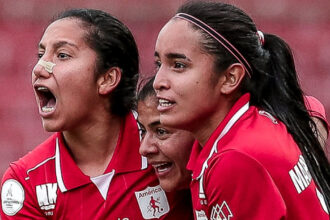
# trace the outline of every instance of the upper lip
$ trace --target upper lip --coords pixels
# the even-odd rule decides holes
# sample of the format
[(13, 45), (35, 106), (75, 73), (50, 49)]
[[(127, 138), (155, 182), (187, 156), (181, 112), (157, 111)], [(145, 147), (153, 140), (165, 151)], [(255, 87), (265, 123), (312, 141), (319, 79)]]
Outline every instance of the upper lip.
[(172, 103), (175, 102), (169, 98), (166, 98), (161, 96), (157, 96), (157, 99), (160, 100), (165, 100)]
[(49, 91), (51, 93), (55, 96), (53, 92), (48, 86), (41, 84), (34, 84), (34, 89), (37, 93), (41, 91)]
[(40, 83), (35, 83), (33, 86), (36, 91), (38, 91), (38, 88), (42, 87), (47, 88), (50, 92), (50, 89), (48, 88), (49, 87)]
[(151, 166), (155, 167), (168, 163), (172, 163), (169, 161), (148, 161), (148, 162)]

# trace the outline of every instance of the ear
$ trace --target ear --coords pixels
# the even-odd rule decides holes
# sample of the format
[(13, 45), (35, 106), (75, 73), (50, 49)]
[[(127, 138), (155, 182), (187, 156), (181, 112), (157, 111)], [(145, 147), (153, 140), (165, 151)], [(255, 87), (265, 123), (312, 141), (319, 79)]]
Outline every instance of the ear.
[(118, 67), (112, 67), (104, 74), (100, 75), (97, 81), (98, 89), (99, 94), (103, 95), (107, 95), (108, 94), (116, 88), (119, 83), (121, 79), (122, 73), (121, 69)]
[(238, 88), (241, 82), (245, 75), (245, 70), (243, 66), (239, 63), (235, 63), (231, 65), (230, 65), (224, 73), (224, 81), (221, 88), (221, 92), (224, 94), (230, 94)]

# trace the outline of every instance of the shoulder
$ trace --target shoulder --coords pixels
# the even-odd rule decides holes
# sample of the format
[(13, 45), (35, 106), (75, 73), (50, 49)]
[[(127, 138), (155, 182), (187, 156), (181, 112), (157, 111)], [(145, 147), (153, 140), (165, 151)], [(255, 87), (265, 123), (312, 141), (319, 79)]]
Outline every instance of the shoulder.
[(304, 96), (305, 105), (308, 112), (311, 117), (314, 117), (322, 121), (322, 124), (323, 122), (326, 129), (328, 134), (329, 134), (330, 128), (330, 126), (327, 120), (325, 109), (324, 105), (316, 98), (312, 96)]
[(297, 160), (301, 152), (298, 146), (295, 142), (291, 134), (287, 130), (286, 126), (280, 121), (269, 113), (260, 109), (254, 108), (253, 112), (250, 115), (250, 117), (241, 122), (231, 131), (219, 142), (217, 147), (220, 152), (231, 149), (235, 149), (239, 152), (243, 153), (269, 169), (283, 167), (286, 169), (296, 163)]
[(323, 104), (316, 98), (312, 96), (306, 96), (308, 95), (304, 96), (305, 105), (308, 111), (313, 112), (317, 112), (322, 115), (325, 115), (325, 109)]
[[(209, 207), (215, 207), (225, 202), (237, 218), (245, 216), (251, 216), (251, 219), (273, 219), (268, 217), (270, 217), (271, 209), (273, 212), (271, 216), (284, 216), (286, 211), (285, 203), (280, 192), (271, 176), (262, 164), (253, 158), (243, 152), (235, 150), (229, 150), (218, 154), (212, 158), (206, 172), (204, 181), (206, 197), (208, 201)], [(249, 201), (248, 203), (243, 201)]]
[(226, 151), (219, 153), (212, 157), (209, 163), (209, 173), (211, 174), (216, 172), (221, 178), (226, 177), (231, 179), (234, 178), (241, 178), (245, 176), (250, 176), (254, 174), (261, 176), (265, 176), (269, 177), (269, 174), (261, 163), (246, 153), (238, 150), (226, 150)]
[(266, 168), (258, 161), (256, 159), (245, 153), (237, 150), (227, 150), (227, 151), (217, 154), (210, 159), (208, 168), (206, 170), (204, 180), (207, 186), (206, 188), (210, 189), (209, 193), (217, 195), (220, 194), (227, 194), (228, 196), (232, 193), (236, 194), (240, 193), (243, 195), (253, 195), (246, 192), (248, 190), (258, 192), (258, 191), (273, 195), (280, 196), (280, 192), (276, 185), (275, 181)]
[(33, 169), (47, 162), (47, 161), (52, 159), (55, 155), (55, 143), (57, 135), (55, 134), (51, 136), (41, 144), (24, 156), (18, 160), (10, 164), (9, 167), (5, 173), (3, 177), (3, 180), (9, 177), (15, 177), (13, 176), (19, 177), (19, 176), (23, 177), (27, 177), (27, 172), (31, 169)]

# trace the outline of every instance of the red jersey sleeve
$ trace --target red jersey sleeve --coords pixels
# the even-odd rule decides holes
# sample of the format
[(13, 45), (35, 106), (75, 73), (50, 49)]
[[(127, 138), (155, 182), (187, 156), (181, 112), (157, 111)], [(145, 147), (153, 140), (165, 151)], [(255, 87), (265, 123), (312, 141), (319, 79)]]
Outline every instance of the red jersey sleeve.
[(208, 207), (207, 211), (209, 219), (218, 219), (215, 217), (221, 217), (221, 219), (249, 219), (260, 220), (285, 219), (286, 213), (286, 209), (285, 204), (277, 188), (269, 174), (262, 165), (252, 158), (243, 153), (234, 150), (231, 150), (218, 154), (211, 159), (204, 180), (204, 186)]
[(20, 171), (15, 164), (11, 164), (5, 173), (2, 179), (1, 184), (1, 220), (12, 219), (34, 219), (39, 220), (46, 219), (42, 214), (38, 208), (39, 207), (37, 203), (36, 199), (33, 195), (33, 190), (30, 186), (29, 181), (21, 177), (26, 175), (20, 175), (16, 173)]

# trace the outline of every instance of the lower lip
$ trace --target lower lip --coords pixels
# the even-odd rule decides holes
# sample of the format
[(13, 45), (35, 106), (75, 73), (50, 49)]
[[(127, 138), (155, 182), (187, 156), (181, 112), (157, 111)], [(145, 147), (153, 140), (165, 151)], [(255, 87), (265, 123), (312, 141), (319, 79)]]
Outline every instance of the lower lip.
[(168, 111), (174, 107), (174, 103), (170, 104), (172, 105), (167, 106), (163, 106), (159, 105), (158, 104), (157, 109), (159, 112), (163, 112)]
[(154, 168), (157, 176), (160, 178), (164, 178), (169, 175), (173, 168), (173, 164), (168, 167), (167, 168), (165, 171), (159, 172), (158, 171), (158, 170)]
[(48, 112), (42, 111), (41, 107), (39, 107), (39, 115), (44, 118), (48, 118), (49, 117), (53, 114), (54, 114), (55, 110), (56, 110), (56, 106), (55, 106), (52, 111), (46, 111)]

